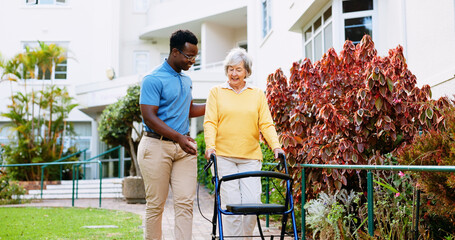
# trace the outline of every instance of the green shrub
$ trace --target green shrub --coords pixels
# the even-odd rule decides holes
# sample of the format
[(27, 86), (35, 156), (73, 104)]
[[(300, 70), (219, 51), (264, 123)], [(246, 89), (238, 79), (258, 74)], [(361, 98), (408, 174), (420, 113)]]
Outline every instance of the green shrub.
[(207, 161), (205, 158), (205, 151), (206, 147), (205, 143), (204, 134), (202, 131), (195, 139), (197, 143), (197, 174), (198, 172), (197, 179), (198, 183), (202, 184), (210, 190), (210, 193), (213, 193), (214, 189), (214, 186), (212, 182), (212, 175), (210, 170), (206, 171), (204, 171), (204, 166), (206, 165)]
[(26, 194), (26, 190), (21, 186), (16, 183), (12, 182), (6, 174), (0, 171), (0, 205), (9, 204), (16, 204), (21, 202), (21, 199), (19, 199), (19, 196)]

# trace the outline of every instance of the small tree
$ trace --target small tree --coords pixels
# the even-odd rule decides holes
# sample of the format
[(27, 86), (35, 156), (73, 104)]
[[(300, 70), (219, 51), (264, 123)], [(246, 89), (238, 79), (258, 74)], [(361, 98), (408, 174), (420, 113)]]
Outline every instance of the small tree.
[[(430, 87), (426, 85), (421, 88), (416, 87), (416, 78), (407, 67), (401, 45), (389, 51), (389, 56), (379, 57), (370, 36), (365, 35), (356, 47), (351, 41), (346, 41), (339, 56), (332, 47), (321, 59), (312, 64), (308, 58), (299, 63), (294, 63), (291, 69), (291, 75), (288, 82), (280, 68), (273, 74), (269, 75), (266, 92), (269, 104), (280, 138), (291, 162), (321, 164), (383, 164), (385, 154), (394, 152), (410, 142), (419, 130), (444, 127), (444, 117), (440, 112), (440, 108), (449, 104), (448, 99), (442, 98), (436, 101), (430, 99), (431, 95)], [(314, 196), (319, 192), (326, 189), (334, 191), (349, 183), (347, 179), (355, 173), (349, 170), (309, 169), (307, 173), (310, 188), (307, 191)], [(294, 169), (294, 178), (301, 175)], [(297, 195), (301, 195), (299, 189)]]
[[(5, 125), (13, 130), (14, 134), (11, 138), (11, 143), (4, 146), (5, 151), (4, 157), (9, 164), (18, 163), (37, 163), (54, 161), (60, 158), (65, 154), (75, 150), (75, 146), (65, 146), (65, 137), (70, 137), (74, 134), (71, 125), (66, 120), (70, 111), (77, 106), (65, 88), (60, 88), (54, 85), (45, 84), (44, 77), (45, 72), (52, 72), (56, 65), (65, 60), (64, 49), (54, 44), (47, 45), (39, 41), (39, 46), (31, 50), (28, 46), (24, 53), (20, 53), (8, 61), (1, 61), (2, 81), (8, 81), (12, 85), (19, 81), (23, 84), (23, 91), (17, 92), (11, 92), (11, 102), (8, 106), (8, 111), (0, 114), (11, 121)], [(40, 166), (28, 168), (9, 168), (10, 174), (20, 180), (39, 180), (41, 176)], [(30, 79), (44, 80), (40, 90), (33, 88), (27, 90), (27, 82)], [(38, 67), (42, 72), (41, 76), (36, 74)], [(45, 172), (46, 178), (49, 176), (49, 172)]]
[[(101, 140), (111, 145), (120, 145), (126, 148), (132, 159), (133, 163), (130, 169), (130, 176), (142, 176), (137, 162), (137, 154), (136, 152), (143, 132), (138, 127), (142, 121), (139, 103), (140, 89), (140, 85), (135, 85), (128, 88), (126, 96), (118, 100), (117, 102), (110, 105), (105, 108), (101, 115), (98, 129)], [(138, 137), (133, 139), (133, 131)]]

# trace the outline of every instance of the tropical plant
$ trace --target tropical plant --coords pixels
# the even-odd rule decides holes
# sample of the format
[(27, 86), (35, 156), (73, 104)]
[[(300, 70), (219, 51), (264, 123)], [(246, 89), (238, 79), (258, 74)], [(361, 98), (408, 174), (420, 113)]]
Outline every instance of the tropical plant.
[(137, 149), (142, 136), (141, 125), (142, 120), (139, 103), (140, 89), (140, 85), (133, 85), (128, 88), (125, 96), (121, 98), (116, 102), (106, 107), (101, 114), (98, 129), (100, 138), (108, 144), (116, 146), (119, 145), (123, 146), (127, 150), (131, 157), (133, 162), (130, 169), (130, 176), (142, 176), (137, 162)]
[[(421, 88), (416, 87), (416, 78), (407, 67), (401, 45), (389, 51), (389, 56), (379, 57), (370, 36), (365, 35), (359, 44), (355, 45), (350, 41), (346, 41), (339, 56), (332, 47), (321, 59), (313, 64), (307, 59), (293, 64), (289, 81), (280, 69), (268, 77), (266, 94), (273, 118), (281, 141), (291, 163), (336, 164), (381, 164), (384, 160), (384, 154), (394, 152), (410, 142), (419, 131), (444, 127), (444, 117), (439, 109), (449, 103), (446, 97), (435, 101), (431, 99), (430, 87), (426, 84)], [(355, 176), (356, 170), (307, 169), (308, 183), (307, 193), (311, 197), (324, 190), (334, 192), (355, 181), (347, 180)], [(293, 172), (294, 179), (300, 178), (300, 169), (294, 167)], [(296, 187), (296, 200), (300, 199), (300, 187)]]
[[(45, 72), (52, 73), (54, 66), (65, 60), (64, 49), (54, 44), (47, 45), (39, 41), (39, 47), (32, 49), (27, 47), (24, 53), (20, 53), (8, 61), (1, 63), (2, 73), (1, 80), (10, 82), (12, 87), (15, 82), (20, 82), (19, 87), (23, 85), (23, 90), (15, 92), (11, 86), (11, 102), (8, 106), (8, 111), (0, 114), (11, 121), (3, 127), (10, 127), (14, 134), (10, 143), (4, 146), (5, 151), (4, 156), (7, 163), (39, 163), (57, 160), (66, 154), (70, 154), (76, 150), (74, 145), (68, 144), (74, 133), (71, 124), (66, 121), (69, 112), (77, 106), (73, 101), (66, 89), (42, 82), (41, 90), (34, 87), (27, 89), (27, 81), (31, 79), (43, 79)], [(41, 172), (39, 166), (27, 168), (8, 168), (12, 177), (22, 180), (40, 180)], [(43, 74), (35, 74), (37, 68), (42, 70)], [(50, 173), (47, 169), (44, 177), (48, 178)]]

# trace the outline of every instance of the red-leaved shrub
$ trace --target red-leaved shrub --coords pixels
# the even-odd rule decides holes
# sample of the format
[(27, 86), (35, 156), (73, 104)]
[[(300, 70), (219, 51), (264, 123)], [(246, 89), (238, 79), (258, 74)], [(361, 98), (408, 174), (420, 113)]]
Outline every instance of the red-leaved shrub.
[[(438, 109), (451, 103), (444, 97), (437, 101), (431, 100), (431, 92), (428, 84), (419, 89), (416, 85), (416, 78), (407, 67), (401, 45), (389, 51), (389, 56), (379, 57), (370, 36), (365, 35), (359, 44), (355, 45), (350, 41), (346, 41), (339, 56), (332, 47), (321, 59), (313, 64), (307, 58), (299, 63), (294, 63), (288, 80), (280, 69), (268, 77), (266, 94), (273, 118), (290, 162), (312, 164), (381, 164), (385, 153), (392, 153), (411, 141), (420, 130), (443, 128), (444, 117)], [(308, 193), (313, 195), (325, 189), (334, 190), (348, 184), (348, 178), (355, 172), (346, 170), (307, 169), (308, 185), (312, 187), (307, 189)], [(294, 179), (300, 177), (300, 169), (293, 168)], [(296, 186), (297, 191), (296, 198), (300, 200), (300, 187)]]

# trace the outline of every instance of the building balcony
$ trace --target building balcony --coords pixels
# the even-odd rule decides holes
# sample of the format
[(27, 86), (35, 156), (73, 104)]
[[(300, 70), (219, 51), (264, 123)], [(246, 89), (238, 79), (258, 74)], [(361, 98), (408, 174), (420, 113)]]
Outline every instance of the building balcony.
[(172, 32), (178, 29), (189, 29), (198, 36), (202, 36), (201, 27), (203, 23), (208, 22), (221, 25), (230, 28), (239, 28), (246, 27), (246, 10), (247, 4), (245, 0), (233, 0), (229, 1), (217, 0), (194, 0), (190, 1), (184, 0), (167, 0), (153, 3), (150, 7), (148, 13), (148, 24), (140, 36), (141, 39), (168, 38)]
[[(112, 80), (108, 80), (85, 84), (77, 85), (75, 86), (76, 98), (80, 105), (79, 110), (92, 117), (95, 118), (103, 111), (106, 106), (116, 102), (120, 98), (126, 95), (128, 87), (135, 84), (140, 84), (142, 79), (142, 75), (131, 75), (129, 76), (119, 77)], [(218, 62), (207, 66), (202, 65), (194, 67), (186, 73), (193, 79), (193, 100), (200, 102), (204, 102), (208, 95), (210, 88), (225, 81), (224, 71), (222, 68), (222, 63)]]

